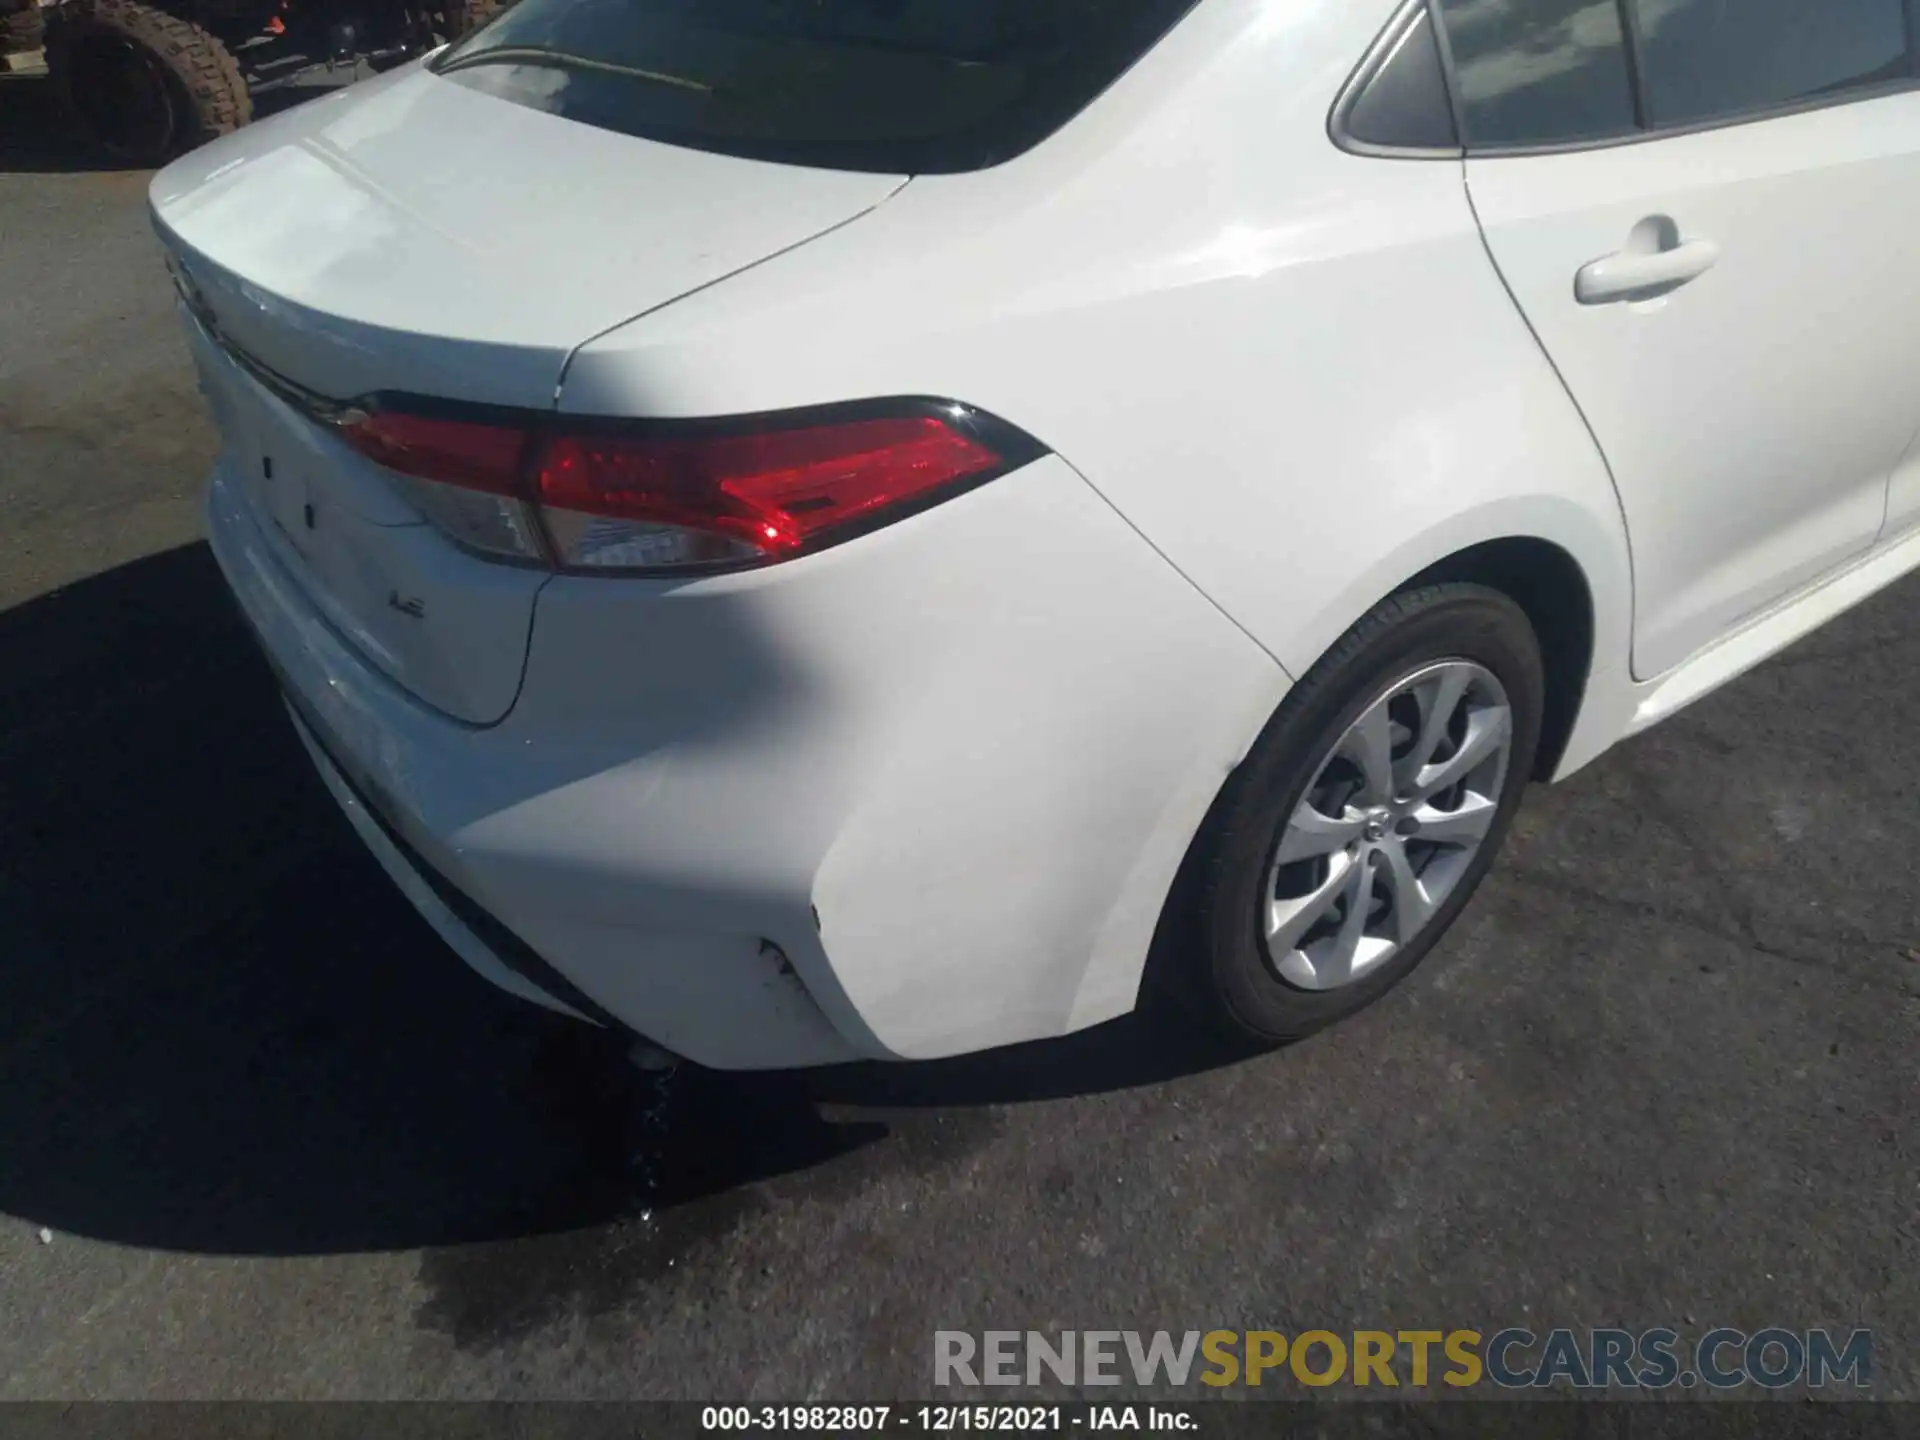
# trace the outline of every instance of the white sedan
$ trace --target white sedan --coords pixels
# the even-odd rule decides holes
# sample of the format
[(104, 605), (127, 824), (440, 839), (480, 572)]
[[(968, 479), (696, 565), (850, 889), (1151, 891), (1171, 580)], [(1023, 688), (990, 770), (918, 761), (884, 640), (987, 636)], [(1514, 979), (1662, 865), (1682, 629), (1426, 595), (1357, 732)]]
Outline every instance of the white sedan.
[(151, 202), (224, 444), (206, 502), (212, 543), (321, 775), (380, 863), (467, 962), (505, 989), (715, 1066), (745, 1068), (946, 1055), (1078, 1030), (1168, 990), (1241, 1036), (1283, 1041), (1371, 1003), (1421, 962), (1487, 871), (1529, 780), (1562, 778), (1920, 564), (1920, 70), (1899, 0), (1625, 0), (526, 0), (481, 31), (416, 64), (218, 141), (158, 175)]

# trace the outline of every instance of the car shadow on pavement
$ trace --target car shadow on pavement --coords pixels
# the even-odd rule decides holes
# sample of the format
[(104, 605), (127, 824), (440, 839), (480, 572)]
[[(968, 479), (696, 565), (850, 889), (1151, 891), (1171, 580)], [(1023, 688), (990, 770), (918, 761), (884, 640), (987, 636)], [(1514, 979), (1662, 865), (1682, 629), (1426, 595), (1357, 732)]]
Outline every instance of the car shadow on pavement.
[[(808, 1073), (724, 1075), (685, 1065), (665, 1083), (631, 1068), (610, 1037), (502, 996), (471, 975), (419, 919), (365, 853), (311, 771), (204, 545), (146, 558), (0, 613), (0, 1173), (0, 1212), (60, 1231), (132, 1245), (214, 1253), (307, 1254), (441, 1246), (575, 1231), (638, 1213), (680, 1213), (688, 1226), (728, 1223), (744, 1186), (834, 1170), (830, 1185), (863, 1184), (893, 1166), (937, 1166), (992, 1129), (991, 1106), (1151, 1083), (1237, 1058), (1171, 1019), (1138, 1015), (1067, 1039), (939, 1063), (850, 1066)], [(825, 1166), (859, 1149), (860, 1166)]]

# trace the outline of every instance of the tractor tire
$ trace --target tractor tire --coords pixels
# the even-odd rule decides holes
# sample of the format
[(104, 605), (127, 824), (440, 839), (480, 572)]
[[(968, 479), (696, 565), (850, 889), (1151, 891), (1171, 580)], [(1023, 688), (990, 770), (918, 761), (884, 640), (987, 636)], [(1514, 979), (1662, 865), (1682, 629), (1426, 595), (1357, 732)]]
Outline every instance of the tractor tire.
[(441, 12), (442, 20), (441, 33), (448, 42), (456, 41), (471, 33), (509, 7), (512, 0), (446, 0)]
[(216, 137), (233, 131), (252, 120), (252, 101), (237, 60), (222, 42), (199, 25), (138, 0), (67, 0), (51, 14), (46, 36), (46, 62), (57, 93), (67, 110), (98, 144), (119, 158), (143, 166), (157, 166)]
[(0, 56), (30, 53), (42, 48), (44, 36), (44, 18), (41, 10), (29, 0), (27, 4), (0, 15)]

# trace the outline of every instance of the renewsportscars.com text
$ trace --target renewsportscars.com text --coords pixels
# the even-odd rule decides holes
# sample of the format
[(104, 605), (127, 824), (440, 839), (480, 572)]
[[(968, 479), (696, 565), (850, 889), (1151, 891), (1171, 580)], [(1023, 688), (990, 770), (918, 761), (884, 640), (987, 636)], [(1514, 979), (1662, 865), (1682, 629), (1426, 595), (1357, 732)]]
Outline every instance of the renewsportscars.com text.
[(1712, 1389), (1814, 1387), (1869, 1388), (1872, 1376), (1872, 1333), (1771, 1327), (1751, 1332), (1718, 1326), (1688, 1341), (1673, 1329), (1555, 1329), (1539, 1334), (1528, 1328), (1427, 1330), (1141, 1332), (1132, 1330), (935, 1332), (934, 1381), (941, 1386), (1137, 1385), (1144, 1387), (1303, 1385), (1309, 1387), (1464, 1388), (1637, 1390), (1704, 1387)]

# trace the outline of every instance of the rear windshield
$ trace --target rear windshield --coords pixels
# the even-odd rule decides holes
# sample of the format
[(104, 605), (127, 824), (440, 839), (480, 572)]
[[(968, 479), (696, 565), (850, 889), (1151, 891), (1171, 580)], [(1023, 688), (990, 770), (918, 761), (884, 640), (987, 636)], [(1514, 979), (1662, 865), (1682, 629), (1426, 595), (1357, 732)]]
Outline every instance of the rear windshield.
[(1028, 149), (1069, 120), (1158, 41), (1197, 0), (519, 0), (518, 4), (440, 57), (433, 67), (446, 78), (495, 96), (594, 126), (685, 146), (788, 163), (891, 173), (955, 172), (989, 167)]

